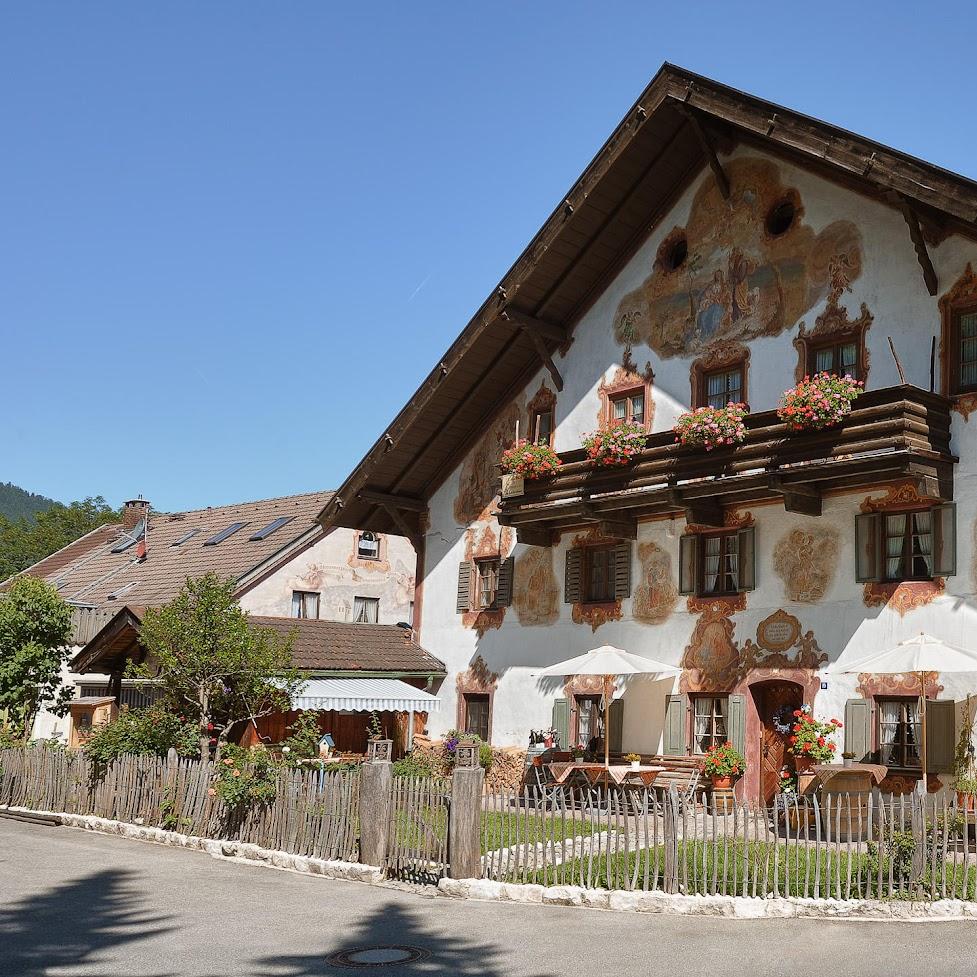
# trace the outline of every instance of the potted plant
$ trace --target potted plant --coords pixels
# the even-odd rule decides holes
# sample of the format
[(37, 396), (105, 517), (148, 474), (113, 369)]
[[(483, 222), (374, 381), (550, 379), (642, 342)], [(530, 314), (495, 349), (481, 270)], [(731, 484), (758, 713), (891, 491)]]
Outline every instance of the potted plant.
[(713, 788), (726, 789), (732, 787), (734, 780), (742, 776), (746, 768), (746, 761), (742, 754), (733, 747), (731, 742), (726, 743), (712, 747), (706, 752), (700, 765), (702, 772), (711, 779)]
[(749, 409), (744, 404), (731, 402), (724, 408), (703, 407), (681, 414), (673, 428), (676, 442), (683, 445), (700, 447), (707, 451), (742, 443), (746, 436), (746, 427), (744, 421)]
[(371, 712), (368, 727), (368, 739), (374, 741), (378, 741), (382, 739), (382, 733), (383, 733), (381, 720), (379, 715), (375, 710)]
[(847, 751), (842, 753), (843, 763), (843, 767), (851, 767), (855, 759), (855, 753)]
[(591, 463), (598, 467), (611, 467), (627, 465), (642, 451), (646, 444), (648, 435), (644, 427), (635, 424), (621, 421), (584, 437), (583, 446)]
[(641, 763), (641, 755), (631, 752), (625, 755), (624, 759), (629, 762), (632, 769), (638, 768)]
[(505, 473), (519, 475), (529, 479), (539, 479), (554, 474), (563, 463), (556, 452), (549, 444), (532, 442), (522, 439), (503, 452), (500, 462), (502, 469)]
[(971, 712), (971, 698), (968, 694), (963, 721), (955, 750), (954, 763), (955, 788), (958, 805), (965, 812), (977, 811), (977, 760), (973, 740), (975, 719)]
[(808, 703), (793, 711), (787, 750), (794, 756), (796, 770), (801, 773), (817, 763), (828, 763), (835, 758), (836, 745), (832, 738), (843, 725), (840, 721), (834, 718), (828, 721), (814, 719), (812, 708)]
[(862, 393), (863, 383), (847, 375), (843, 377), (825, 372), (806, 377), (792, 389), (785, 391), (783, 401), (777, 412), (779, 417), (791, 431), (818, 431), (840, 424), (846, 415), (850, 413), (852, 401)]

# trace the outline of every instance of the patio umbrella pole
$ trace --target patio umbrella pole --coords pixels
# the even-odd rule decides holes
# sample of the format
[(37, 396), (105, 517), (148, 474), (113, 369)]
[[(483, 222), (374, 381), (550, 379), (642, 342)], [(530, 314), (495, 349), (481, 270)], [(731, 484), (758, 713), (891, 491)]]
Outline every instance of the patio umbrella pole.
[(604, 675), (604, 704), (603, 731), (605, 762), (605, 769), (609, 769), (609, 708), (612, 692), (613, 676)]
[(921, 761), (923, 796), (925, 797), (927, 793), (927, 740), (926, 717), (925, 673), (921, 671), (919, 672), (920, 688), (920, 696), (921, 702), (920, 707), (922, 738), (922, 752)]

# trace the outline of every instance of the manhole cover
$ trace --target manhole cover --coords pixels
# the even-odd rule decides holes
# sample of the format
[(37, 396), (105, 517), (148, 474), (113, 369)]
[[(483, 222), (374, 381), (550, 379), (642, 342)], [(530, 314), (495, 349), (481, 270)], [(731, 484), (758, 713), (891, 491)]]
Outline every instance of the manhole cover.
[(334, 965), (353, 968), (371, 968), (412, 962), (427, 956), (427, 952), (419, 948), (402, 945), (389, 945), (372, 947), (358, 948), (341, 951), (328, 957), (328, 962)]

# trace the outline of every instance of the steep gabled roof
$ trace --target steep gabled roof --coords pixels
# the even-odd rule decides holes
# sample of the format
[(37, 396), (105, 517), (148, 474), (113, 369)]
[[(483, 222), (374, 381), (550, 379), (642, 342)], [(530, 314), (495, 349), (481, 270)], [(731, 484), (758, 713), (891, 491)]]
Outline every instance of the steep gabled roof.
[[(324, 524), (407, 534), (419, 530), (424, 503), (472, 445), (490, 417), (541, 368), (541, 346), (548, 354), (564, 346), (574, 325), (704, 166), (712, 164), (716, 148), (743, 142), (781, 156), (902, 210), (930, 238), (953, 232), (977, 239), (977, 183), (849, 132), (667, 64), (663, 66), (541, 228), (405, 406), (335, 494), (320, 516)], [(398, 496), (400, 508), (393, 507), (391, 496)]]
[[(329, 491), (201, 509), (182, 513), (150, 515), (145, 560), (137, 558), (137, 547), (119, 548), (126, 539), (120, 524), (104, 525), (23, 572), (49, 580), (70, 603), (96, 608), (110, 608), (127, 604), (154, 606), (174, 599), (188, 577), (198, 577), (209, 572), (236, 579), (242, 590), (287, 559), (322, 536), (323, 530), (314, 519), (330, 497)], [(240, 529), (214, 546), (206, 542), (235, 523), (244, 523)], [(279, 517), (288, 521), (259, 540), (251, 538)]]

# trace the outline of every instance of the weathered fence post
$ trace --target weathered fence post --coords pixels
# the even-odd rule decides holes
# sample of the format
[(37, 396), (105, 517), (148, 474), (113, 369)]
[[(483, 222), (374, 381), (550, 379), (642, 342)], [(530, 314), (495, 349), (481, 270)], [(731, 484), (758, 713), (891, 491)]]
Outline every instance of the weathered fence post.
[(663, 883), (665, 892), (674, 894), (678, 892), (678, 880), (679, 876), (678, 863), (678, 823), (679, 799), (676, 787), (672, 784), (663, 798), (664, 816), (663, 842), (664, 846), (664, 874)]
[(456, 765), (453, 772), (450, 805), (448, 841), (449, 874), (451, 878), (460, 879), (481, 878), (481, 808), (484, 780), (484, 771), (478, 763), (478, 748), (471, 751), (464, 749), (460, 743), (456, 752)]
[(392, 782), (392, 763), (388, 760), (375, 760), (361, 765), (360, 782), (360, 861), (365, 864), (383, 868), (386, 863), (390, 825), (390, 809)]

